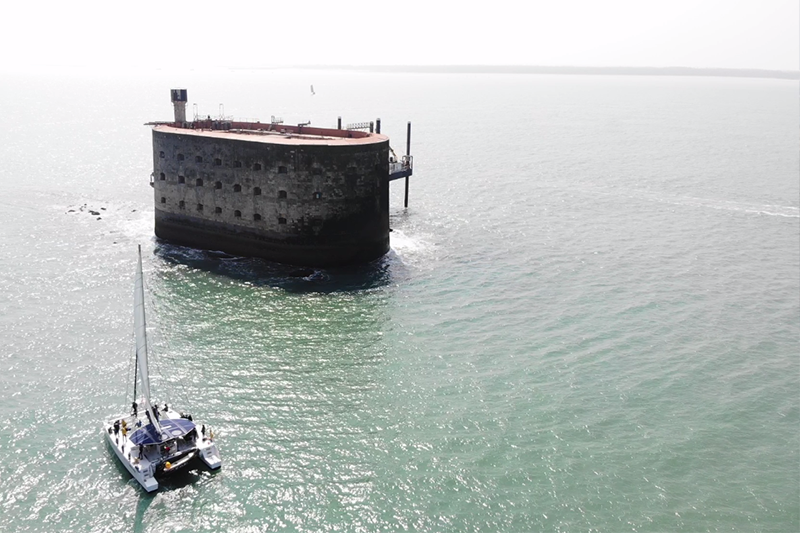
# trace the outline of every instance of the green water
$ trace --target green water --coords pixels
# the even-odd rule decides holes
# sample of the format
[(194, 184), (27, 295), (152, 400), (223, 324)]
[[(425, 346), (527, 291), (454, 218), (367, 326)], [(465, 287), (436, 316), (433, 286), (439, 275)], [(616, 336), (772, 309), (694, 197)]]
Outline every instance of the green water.
[[(406, 119), (414, 122), (415, 173), (409, 210), (402, 209), (402, 186), (392, 186), (392, 253), (361, 269), (320, 271), (301, 278), (291, 269), (247, 259), (222, 259), (153, 241), (149, 131), (141, 123), (169, 116), (168, 81), (157, 75), (127, 79), (12, 79), (0, 90), (6, 101), (48, 101), (50, 113), (40, 116), (19, 105), (9, 118), (20, 128), (2, 134), (0, 297), (0, 333), (7, 344), (0, 360), (0, 531), (758, 531), (793, 532), (800, 529), (800, 361), (800, 235), (797, 83), (777, 80), (511, 75), (468, 76), (314, 73), (315, 101), (307, 102), (307, 71), (232, 73), (226, 79), (188, 75), (189, 98), (226, 98), (227, 113), (264, 117), (284, 111), (253, 109), (247, 86), (323, 126), (339, 115), (382, 116), (385, 131), (402, 143)], [(137, 242), (143, 245), (152, 351), (152, 386), (158, 400), (189, 411), (213, 428), (224, 460), (221, 472), (194, 470), (148, 496), (115, 461), (100, 433), (101, 421), (126, 407), (132, 378), (132, 294)]]

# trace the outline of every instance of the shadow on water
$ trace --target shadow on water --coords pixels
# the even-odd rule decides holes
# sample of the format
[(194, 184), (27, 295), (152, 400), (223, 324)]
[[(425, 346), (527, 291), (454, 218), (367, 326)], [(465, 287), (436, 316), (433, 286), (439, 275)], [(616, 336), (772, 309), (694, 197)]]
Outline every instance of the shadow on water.
[(150, 506), (158, 494), (166, 491), (177, 490), (196, 483), (203, 479), (200, 473), (201, 466), (191, 465), (189, 470), (183, 470), (168, 477), (159, 480), (159, 490), (149, 493), (137, 485), (140, 492), (136, 507), (133, 528), (134, 533), (147, 531), (145, 517)]
[[(203, 477), (210, 475), (216, 475), (219, 471), (211, 471), (204, 467), (199, 460), (194, 460), (186, 470), (182, 470), (168, 477), (159, 479), (159, 490), (149, 493), (139, 486), (137, 482), (133, 481), (139, 491), (139, 495), (136, 506), (133, 527), (135, 533), (143, 532), (147, 530), (145, 518), (149, 508), (158, 494), (167, 491), (178, 490), (202, 481)], [(133, 479), (127, 471), (120, 464), (121, 475), (127, 475), (131, 480)], [(119, 461), (115, 462), (119, 465)]]
[(133, 532), (142, 532), (146, 530), (145, 523), (145, 516), (150, 505), (158, 494), (165, 491), (177, 490), (202, 481), (203, 477), (216, 474), (220, 470), (212, 471), (204, 467), (199, 459), (194, 459), (185, 469), (163, 478), (159, 478), (159, 489), (151, 493), (146, 492), (114, 455), (111, 445), (103, 439), (111, 460), (121, 480), (134, 486), (139, 493), (135, 513), (133, 528)]
[(325, 268), (302, 267), (277, 263), (258, 258), (240, 257), (216, 251), (208, 251), (180, 246), (156, 240), (154, 254), (168, 264), (181, 265), (255, 285), (276, 287), (294, 293), (327, 293), (363, 291), (382, 287), (398, 281), (407, 276), (406, 267), (392, 249), (382, 257), (367, 264), (347, 267)]
[(137, 502), (133, 526), (133, 532), (138, 533), (145, 531), (145, 525), (144, 518), (147, 511), (154, 498), (156, 493), (148, 493), (142, 489)]

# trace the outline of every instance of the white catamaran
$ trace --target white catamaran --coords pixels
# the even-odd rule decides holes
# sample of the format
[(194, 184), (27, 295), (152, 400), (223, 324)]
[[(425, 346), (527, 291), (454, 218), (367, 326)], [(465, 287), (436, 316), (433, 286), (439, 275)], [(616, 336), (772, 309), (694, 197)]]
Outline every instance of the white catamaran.
[(104, 433), (112, 449), (120, 461), (146, 491), (151, 492), (159, 488), (158, 478), (168, 475), (183, 468), (197, 456), (211, 469), (221, 468), (221, 459), (213, 438), (213, 433), (205, 425), (197, 426), (190, 415), (175, 411), (165, 404), (162, 409), (151, 403), (147, 356), (147, 347), (141, 250), (139, 246), (139, 251), (134, 290), (134, 322), (136, 349), (136, 367), (141, 387), (142, 399), (136, 403), (136, 377), (134, 377), (134, 400), (131, 414), (114, 418), (104, 425)]

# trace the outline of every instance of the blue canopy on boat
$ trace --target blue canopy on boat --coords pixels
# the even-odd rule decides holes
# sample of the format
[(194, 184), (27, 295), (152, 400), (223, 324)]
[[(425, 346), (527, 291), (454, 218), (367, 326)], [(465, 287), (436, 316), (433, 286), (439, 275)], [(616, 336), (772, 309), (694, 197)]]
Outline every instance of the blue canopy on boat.
[(185, 435), (195, 428), (195, 424), (190, 420), (182, 419), (163, 419), (159, 421), (164, 435), (166, 435), (162, 437), (151, 423), (137, 430), (131, 435), (130, 440), (134, 445), (145, 445), (158, 444), (166, 440), (173, 438), (181, 437)]

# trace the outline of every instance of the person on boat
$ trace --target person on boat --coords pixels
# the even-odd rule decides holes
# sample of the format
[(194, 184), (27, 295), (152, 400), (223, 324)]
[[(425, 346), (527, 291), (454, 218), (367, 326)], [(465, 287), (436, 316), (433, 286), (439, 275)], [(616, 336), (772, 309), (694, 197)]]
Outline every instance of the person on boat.
[(132, 410), (133, 416), (135, 419), (138, 415), (138, 404), (134, 401), (132, 404)]

